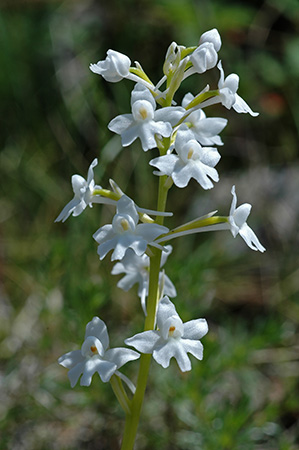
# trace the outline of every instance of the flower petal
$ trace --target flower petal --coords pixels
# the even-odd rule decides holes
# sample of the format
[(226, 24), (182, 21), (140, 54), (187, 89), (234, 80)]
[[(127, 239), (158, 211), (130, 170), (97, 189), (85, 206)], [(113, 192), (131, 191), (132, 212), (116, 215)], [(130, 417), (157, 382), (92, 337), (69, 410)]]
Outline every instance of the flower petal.
[(233, 216), (235, 223), (239, 228), (246, 222), (251, 210), (252, 206), (251, 204), (246, 203), (239, 206), (239, 207), (235, 209)]
[(80, 363), (75, 365), (68, 373), (68, 377), (70, 381), (72, 389), (75, 385), (76, 385), (80, 376), (83, 372), (85, 367), (85, 358), (84, 361)]
[(177, 160), (173, 173), (171, 175), (172, 178), (174, 183), (177, 187), (183, 188), (187, 186), (189, 182), (192, 177), (190, 169), (191, 168), (191, 164), (186, 164), (181, 160)]
[(201, 162), (206, 165), (210, 167), (215, 167), (216, 165), (219, 161), (221, 157), (221, 156), (216, 148), (210, 147), (203, 147), (202, 150)]
[(140, 356), (140, 354), (133, 350), (125, 348), (112, 348), (114, 349), (109, 349), (105, 354), (105, 360), (109, 361), (115, 364), (116, 364), (117, 368), (118, 369), (128, 362), (134, 360), (138, 359)]
[(162, 173), (170, 176), (172, 173), (174, 169), (176, 163), (179, 159), (180, 158), (176, 155), (172, 154), (168, 155), (163, 155), (163, 156), (152, 159), (149, 163), (150, 165), (158, 168)]
[(183, 338), (186, 339), (194, 339), (196, 340), (201, 338), (207, 334), (208, 330), (208, 325), (206, 320), (204, 319), (195, 319), (184, 323), (184, 327)]
[(201, 342), (199, 340), (181, 339), (181, 343), (184, 349), (187, 353), (190, 353), (199, 360), (202, 360), (203, 358), (203, 346)]
[(221, 38), (219, 33), (217, 29), (215, 28), (203, 33), (200, 38), (199, 43), (199, 45), (205, 42), (209, 42), (213, 44), (217, 52), (220, 50), (221, 46)]
[(127, 215), (131, 216), (135, 224), (135, 226), (138, 222), (139, 218), (134, 201), (124, 194), (118, 201), (117, 204), (117, 213), (121, 215)]
[(128, 128), (121, 133), (121, 139), (123, 148), (124, 147), (126, 147), (130, 145), (139, 137), (140, 126), (141, 125), (134, 122)]
[(70, 215), (74, 212), (76, 208), (81, 202), (80, 198), (74, 197), (62, 210), (61, 212), (55, 220), (55, 222), (61, 222), (59, 221), (65, 222)]
[(143, 223), (136, 226), (136, 234), (137, 234), (143, 237), (146, 241), (150, 243), (151, 242), (155, 239), (162, 234), (166, 233), (170, 230), (167, 227), (153, 223)]
[(154, 122), (152, 119), (143, 123), (140, 123), (138, 132), (138, 136), (141, 141), (143, 150), (146, 151), (153, 148), (157, 147), (155, 136), (156, 134), (161, 135), (164, 137), (170, 137), (172, 130), (170, 123), (159, 121), (161, 122)]
[(161, 339), (160, 335), (157, 331), (149, 330), (150, 331), (145, 331), (137, 334), (130, 338), (128, 338), (124, 341), (126, 345), (133, 346), (134, 348), (142, 353), (144, 353), (148, 354), (152, 353), (156, 345)]
[(233, 185), (231, 189), (231, 193), (233, 197), (232, 201), (229, 215), (232, 216), (233, 216), (234, 213), (236, 209), (237, 199), (236, 191), (235, 190), (235, 185)]
[(86, 360), (84, 371), (80, 381), (80, 386), (89, 386), (91, 383), (92, 377), (95, 372), (99, 372), (98, 373), (102, 381), (105, 382), (109, 381), (111, 377), (114, 373), (116, 369), (116, 364), (101, 359), (96, 357)]
[(99, 317), (95, 316), (87, 325), (86, 327), (85, 338), (84, 337), (85, 341), (89, 336), (93, 336), (97, 337), (103, 346), (104, 350), (108, 349), (109, 343), (109, 338), (107, 329), (106, 325)]
[[(122, 289), (127, 292), (128, 291), (132, 288), (134, 284), (142, 282), (142, 277), (137, 273), (132, 273), (130, 274), (126, 274), (122, 279), (118, 281), (117, 286), (118, 287), (121, 289)], [(112, 272), (111, 272), (112, 274), (114, 273)]]
[(63, 355), (58, 359), (58, 363), (64, 367), (69, 369), (82, 362), (86, 360), (85, 359), (82, 355), (80, 350), (76, 350), (67, 353)]
[(155, 121), (159, 121), (168, 122), (173, 126), (175, 126), (186, 112), (184, 108), (179, 106), (177, 107), (167, 107), (161, 108), (156, 111), (155, 112), (154, 117)]
[(129, 248), (133, 249), (136, 254), (140, 256), (144, 254), (146, 250), (147, 246), (147, 241), (141, 237), (135, 235), (126, 234), (118, 236), (117, 241), (115, 245), (115, 249), (111, 257), (111, 261), (117, 260), (121, 260), (125, 256), (126, 252)]
[[(177, 296), (177, 292), (175, 286), (166, 274), (164, 274), (164, 294), (172, 298)], [(160, 281), (161, 281), (162, 272), (160, 272), (159, 282)]]
[(97, 252), (101, 260), (105, 257), (110, 250), (114, 249), (117, 244), (118, 239), (116, 238), (118, 237), (114, 237), (114, 238), (109, 240), (109, 241), (101, 243), (98, 247)]
[(180, 150), (181, 149), (182, 149), (187, 142), (194, 139), (194, 136), (192, 132), (187, 126), (188, 125), (185, 124), (181, 125), (177, 133), (175, 141), (175, 148), (179, 154)]
[(87, 185), (89, 186), (92, 182), (94, 178), (94, 170), (93, 172), (94, 167), (98, 164), (98, 160), (99, 159), (95, 158), (90, 165), (88, 170), (87, 179)]
[(253, 112), (252, 110), (246, 102), (237, 94), (235, 94), (235, 103), (233, 104), (233, 108), (236, 112), (241, 113), (248, 113), (252, 116), (255, 117), (259, 115), (259, 113), (257, 112)]
[(154, 98), (149, 89), (145, 86), (140, 83), (137, 83), (131, 93), (131, 108), (135, 102), (140, 100), (142, 101), (144, 100), (148, 102), (152, 105), (153, 110), (157, 109), (156, 108), (156, 103)]
[(122, 114), (124, 115), (119, 115), (117, 116), (109, 122), (108, 127), (109, 130), (117, 134), (122, 134), (125, 130), (131, 126), (133, 122), (133, 118), (132, 114)]
[(174, 305), (167, 296), (164, 296), (159, 302), (157, 312), (157, 325), (159, 329), (162, 329), (163, 325), (163, 323), (165, 323), (169, 317), (174, 316), (180, 317), (179, 316)]
[(153, 351), (153, 357), (159, 365), (160, 364), (163, 368), (167, 368), (169, 366), (170, 360), (173, 356), (177, 361), (178, 365), (183, 372), (191, 370), (191, 363), (188, 356), (186, 351), (181, 343), (181, 340), (175, 339), (170, 338), (166, 343)]
[(113, 238), (114, 237), (114, 233), (113, 228), (111, 224), (106, 224), (100, 228), (93, 234), (93, 238), (99, 243), (101, 243), (109, 240)]
[(239, 233), (246, 243), (250, 248), (256, 251), (264, 252), (266, 250), (259, 241), (256, 235), (250, 227), (245, 223), (241, 228), (240, 227)]
[(76, 196), (80, 197), (81, 195), (81, 189), (86, 187), (87, 183), (86, 180), (80, 175), (76, 174), (71, 177), (71, 182), (73, 190)]

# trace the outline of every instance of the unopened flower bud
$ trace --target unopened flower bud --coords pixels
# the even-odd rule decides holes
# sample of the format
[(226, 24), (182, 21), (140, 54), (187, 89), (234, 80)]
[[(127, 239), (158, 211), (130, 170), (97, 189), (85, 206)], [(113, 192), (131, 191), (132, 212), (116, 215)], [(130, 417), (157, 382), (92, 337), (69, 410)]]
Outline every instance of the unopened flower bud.
[(198, 47), (192, 54), (190, 57), (191, 63), (192, 61), (193, 66), (198, 73), (204, 73), (205, 71), (215, 67), (218, 59), (218, 55), (212, 42), (205, 42)]
[(219, 33), (217, 29), (215, 28), (213, 29), (208, 31), (202, 34), (199, 41), (199, 45), (200, 45), (207, 42), (213, 44), (216, 51), (217, 52), (220, 50), (221, 46), (221, 38)]
[(129, 74), (129, 70), (131, 63), (130, 59), (125, 55), (119, 52), (110, 49), (107, 51), (107, 55), (106, 60), (100, 61), (96, 64), (90, 64), (90, 70), (95, 73), (102, 75), (105, 80), (111, 82), (118, 82)]
[(166, 55), (165, 60), (163, 67), (163, 72), (166, 76), (168, 75), (170, 71), (175, 71), (178, 66), (180, 62), (181, 56), (180, 47), (174, 42), (172, 42), (168, 48)]

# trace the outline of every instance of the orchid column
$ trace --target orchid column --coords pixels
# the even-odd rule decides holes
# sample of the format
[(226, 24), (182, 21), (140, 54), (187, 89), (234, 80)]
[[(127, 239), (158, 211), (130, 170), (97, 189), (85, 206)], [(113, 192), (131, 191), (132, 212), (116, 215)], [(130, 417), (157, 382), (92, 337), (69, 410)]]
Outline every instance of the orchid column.
[[(224, 144), (219, 135), (227, 124), (227, 120), (220, 117), (208, 118), (203, 109), (218, 103), (239, 113), (248, 113), (253, 116), (257, 115), (237, 93), (240, 78), (235, 74), (225, 75), (217, 54), (221, 47), (221, 40), (218, 30), (214, 29), (201, 35), (198, 46), (186, 48), (174, 42), (169, 46), (163, 66), (163, 76), (157, 84), (153, 83), (137, 61), (134, 68), (127, 56), (113, 50), (108, 50), (106, 59), (90, 66), (91, 71), (102, 76), (107, 82), (117, 82), (125, 78), (135, 82), (131, 95), (131, 113), (116, 116), (108, 125), (109, 130), (121, 136), (122, 147), (128, 147), (139, 138), (143, 151), (159, 152), (150, 162), (159, 181), (158, 186), (156, 211), (140, 207), (122, 191), (115, 181), (110, 180), (110, 187), (105, 189), (95, 184), (93, 170), (98, 162), (96, 158), (91, 164), (86, 180), (78, 174), (72, 177), (74, 197), (63, 209), (56, 221), (65, 221), (70, 215), (77, 216), (88, 206), (99, 203), (115, 208), (115, 214), (111, 224), (102, 225), (93, 236), (98, 245), (98, 255), (102, 261), (111, 251), (111, 261), (117, 261), (112, 271), (114, 275), (125, 274), (116, 286), (126, 291), (138, 283), (138, 294), (145, 317), (143, 331), (130, 338), (124, 340), (125, 344), (134, 348), (110, 348), (106, 324), (96, 316), (87, 324), (84, 342), (80, 350), (69, 352), (59, 358), (59, 363), (68, 369), (72, 388), (80, 380), (82, 386), (90, 386), (93, 374), (97, 372), (104, 383), (110, 381), (113, 390), (126, 415), (126, 423), (121, 449), (126, 450), (133, 449), (149, 372), (151, 357), (164, 368), (168, 367), (171, 359), (175, 358), (181, 371), (191, 371), (190, 354), (200, 361), (203, 357), (203, 347), (200, 340), (209, 331), (206, 319), (196, 319), (183, 323), (171, 299), (177, 296), (175, 287), (162, 268), (172, 250), (171, 245), (166, 245), (170, 240), (189, 234), (210, 231), (230, 230), (234, 238), (239, 234), (251, 249), (262, 251), (266, 250), (246, 222), (252, 206), (246, 203), (238, 207), (235, 186), (231, 190), (233, 197), (229, 215), (216, 217), (215, 211), (169, 230), (164, 224), (164, 220), (173, 213), (166, 212), (168, 190), (174, 187), (185, 188), (192, 178), (205, 190), (213, 188), (219, 177), (216, 167), (221, 157), (216, 147)], [(218, 85), (213, 91), (208, 85), (195, 95), (189, 93), (184, 96), (181, 106), (177, 106), (174, 97), (182, 82), (188, 77), (217, 67), (220, 73)], [(126, 363), (140, 358), (136, 387), (119, 369)], [(123, 381), (132, 392), (128, 394)]]

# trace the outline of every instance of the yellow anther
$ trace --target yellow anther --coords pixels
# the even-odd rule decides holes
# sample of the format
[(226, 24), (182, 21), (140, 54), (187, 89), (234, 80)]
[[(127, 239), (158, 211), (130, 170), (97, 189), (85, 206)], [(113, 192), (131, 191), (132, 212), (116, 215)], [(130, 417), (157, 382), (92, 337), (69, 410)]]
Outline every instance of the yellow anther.
[(97, 350), (96, 346), (91, 346), (90, 349), (92, 352), (92, 353), (96, 353), (97, 351)]
[(126, 219), (122, 219), (121, 221), (121, 225), (124, 231), (127, 231), (129, 228), (129, 224), (127, 220)]
[(140, 114), (143, 120), (144, 120), (146, 119), (148, 114), (147, 115), (147, 110), (144, 108), (140, 108), (139, 111)]
[(192, 158), (193, 153), (193, 149), (190, 149), (188, 153), (188, 154), (187, 158), (190, 159)]
[(169, 329), (169, 331), (168, 335), (171, 336), (172, 336), (175, 330), (175, 326), (171, 326)]

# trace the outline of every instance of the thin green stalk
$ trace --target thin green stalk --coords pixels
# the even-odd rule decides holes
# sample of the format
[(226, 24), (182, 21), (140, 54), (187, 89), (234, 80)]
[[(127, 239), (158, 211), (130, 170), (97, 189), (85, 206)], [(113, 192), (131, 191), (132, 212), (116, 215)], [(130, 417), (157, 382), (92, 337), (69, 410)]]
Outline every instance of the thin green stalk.
[[(131, 402), (131, 414), (127, 414), (121, 450), (132, 450), (134, 446), (142, 406), (147, 383), (148, 376), (151, 360), (151, 354), (141, 354), (139, 370), (136, 387), (136, 391)], [(153, 255), (150, 259), (149, 286), (149, 290), (147, 302), (147, 315), (145, 320), (144, 331), (153, 330), (155, 326), (156, 313), (158, 298), (159, 282), (159, 278), (161, 258), (162, 251), (158, 249), (153, 249)], [(159, 180), (158, 204), (157, 209), (160, 211), (165, 211), (167, 198), (168, 189), (165, 186), (165, 177), (161, 177)], [(163, 224), (164, 217), (160, 217), (156, 219), (159, 224)]]

